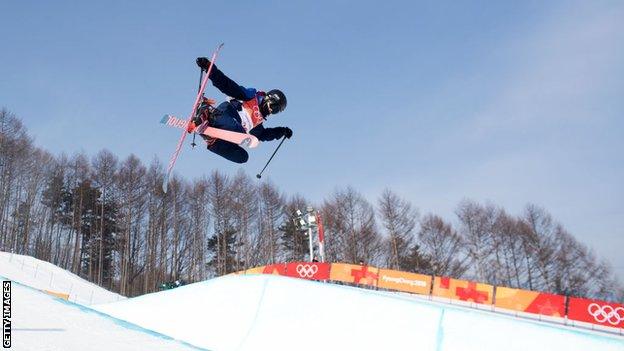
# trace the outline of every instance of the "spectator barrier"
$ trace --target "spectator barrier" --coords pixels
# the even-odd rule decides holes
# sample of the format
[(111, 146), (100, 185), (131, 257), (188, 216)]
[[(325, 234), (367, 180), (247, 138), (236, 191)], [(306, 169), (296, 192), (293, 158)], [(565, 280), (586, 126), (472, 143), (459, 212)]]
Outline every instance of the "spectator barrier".
[(352, 283), (369, 286), (377, 286), (379, 268), (362, 265), (358, 265), (337, 263), (332, 263), (330, 271), (330, 280), (348, 283)]
[(585, 322), (609, 327), (624, 328), (624, 305), (597, 300), (569, 297), (568, 312), (567, 317), (572, 320)]
[(445, 277), (435, 277), (432, 294), (434, 296), (442, 297), (457, 300), (491, 305), (493, 301), (493, 297), (494, 287), (491, 285), (456, 279)]
[(118, 301), (124, 298), (123, 296), (100, 288), (96, 285), (48, 262), (38, 260), (33, 257), (9, 253), (0, 256), (0, 264), (7, 264), (20, 271), (23, 279), (20, 283), (40, 290), (63, 299), (84, 305), (90, 305), (96, 303), (102, 303)]
[(506, 309), (548, 316), (565, 317), (565, 296), (545, 293), (504, 287), (496, 287), (496, 297), (495, 306)]
[(385, 269), (379, 269), (377, 286), (381, 288), (418, 294), (429, 295), (431, 291), (431, 287), (432, 277), (425, 275), (400, 271)]
[(277, 264), (264, 266), (262, 272), (264, 274), (274, 274), (287, 276), (297, 278), (316, 280), (326, 280), (330, 278), (330, 263), (306, 262), (291, 262), (284, 264)]

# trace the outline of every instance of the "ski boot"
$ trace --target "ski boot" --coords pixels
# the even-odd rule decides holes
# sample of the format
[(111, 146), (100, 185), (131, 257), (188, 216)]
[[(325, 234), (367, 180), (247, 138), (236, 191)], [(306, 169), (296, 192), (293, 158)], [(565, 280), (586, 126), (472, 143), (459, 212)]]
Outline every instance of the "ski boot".
[(192, 123), (189, 124), (189, 128), (186, 130), (190, 133), (192, 132), (201, 125), (206, 122), (208, 122), (208, 125), (212, 125), (216, 119), (216, 115), (214, 105), (216, 101), (208, 98), (202, 97), (202, 100), (200, 104), (195, 113), (195, 115), (192, 119)]

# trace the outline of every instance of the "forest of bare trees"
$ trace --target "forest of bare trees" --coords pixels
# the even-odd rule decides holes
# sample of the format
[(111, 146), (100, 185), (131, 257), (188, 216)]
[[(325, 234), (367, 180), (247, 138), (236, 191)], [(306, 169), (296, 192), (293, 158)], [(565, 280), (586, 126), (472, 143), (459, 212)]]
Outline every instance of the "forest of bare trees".
[(544, 209), (534, 205), (527, 205), (521, 214), (513, 215), (495, 205), (465, 200), (458, 204), (455, 217), (447, 220), (435, 214), (422, 214), (406, 199), (388, 189), (372, 202), (352, 187), (337, 189), (320, 204), (311, 203), (302, 196), (285, 194), (273, 183), (255, 181), (242, 171), (231, 175), (216, 171), (193, 181), (173, 176), (167, 195), (160, 190), (165, 169), (158, 159), (146, 164), (133, 155), (121, 160), (106, 149), (95, 154), (54, 155), (36, 146), (18, 117), (6, 110), (0, 110), (0, 250), (29, 255), (51, 262), (93, 282), (124, 295), (133, 296), (157, 290), (161, 283), (176, 279), (193, 282), (259, 265), (305, 259), (307, 240), (290, 221), (293, 210), (313, 206), (323, 213), (326, 238), (326, 256), (331, 262), (364, 263), (380, 267), (481, 281), (497, 285), (624, 302), (624, 290), (607, 264), (576, 239)]

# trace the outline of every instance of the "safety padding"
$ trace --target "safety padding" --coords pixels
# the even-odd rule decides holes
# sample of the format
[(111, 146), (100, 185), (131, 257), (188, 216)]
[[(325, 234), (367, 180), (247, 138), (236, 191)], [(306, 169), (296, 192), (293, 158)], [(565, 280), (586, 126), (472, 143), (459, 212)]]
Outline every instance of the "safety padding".
[(264, 266), (259, 273), (266, 274), (282, 275), (297, 278), (316, 280), (325, 280), (329, 279), (330, 263), (310, 262), (291, 262), (286, 264), (276, 264)]
[(413, 293), (429, 295), (431, 290), (432, 277), (428, 275), (419, 274), (393, 270), (385, 269), (379, 269), (378, 280), (377, 287), (393, 290), (402, 291)]
[(507, 309), (550, 316), (564, 317), (565, 313), (565, 296), (546, 293), (496, 286), (496, 297), (495, 306)]
[(337, 263), (332, 263), (331, 265), (330, 280), (372, 286), (377, 286), (377, 284), (379, 269), (375, 267), (360, 265)]
[(569, 298), (568, 315), (569, 319), (591, 323), (606, 326), (620, 328), (624, 328), (624, 305), (620, 304), (596, 300), (571, 297)]
[(435, 277), (432, 295), (456, 300), (467, 301), (483, 304), (492, 304), (494, 287), (488, 284), (484, 284), (468, 281), (455, 279), (446, 277)]

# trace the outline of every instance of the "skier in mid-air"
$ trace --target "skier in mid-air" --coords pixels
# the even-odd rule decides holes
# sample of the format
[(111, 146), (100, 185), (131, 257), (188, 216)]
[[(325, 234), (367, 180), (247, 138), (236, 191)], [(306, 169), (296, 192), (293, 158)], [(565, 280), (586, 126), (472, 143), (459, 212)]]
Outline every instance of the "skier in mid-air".
[[(215, 100), (203, 98), (187, 131), (192, 132), (194, 128), (207, 121), (209, 126), (235, 132), (252, 134), (262, 141), (269, 141), (284, 137), (291, 138), (293, 134), (291, 128), (285, 127), (265, 128), (262, 124), (269, 115), (276, 114), (283, 111), (286, 107), (287, 103), (286, 97), (281, 91), (276, 89), (265, 92), (241, 86), (228, 77), (213, 64), (209, 78), (217, 89), (232, 99), (214, 107)], [(204, 134), (200, 135), (207, 141), (207, 149), (235, 163), (246, 163), (249, 157), (247, 151), (238, 145), (228, 141), (209, 137)], [(207, 71), (211, 63), (206, 57), (200, 57), (195, 61), (202, 70)]]

